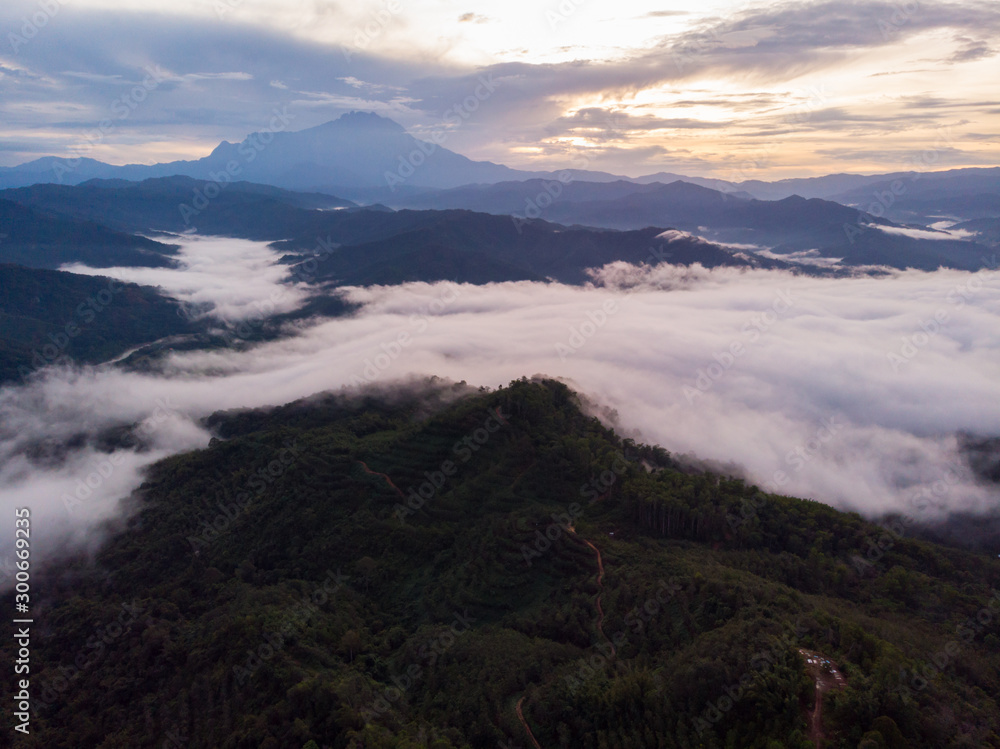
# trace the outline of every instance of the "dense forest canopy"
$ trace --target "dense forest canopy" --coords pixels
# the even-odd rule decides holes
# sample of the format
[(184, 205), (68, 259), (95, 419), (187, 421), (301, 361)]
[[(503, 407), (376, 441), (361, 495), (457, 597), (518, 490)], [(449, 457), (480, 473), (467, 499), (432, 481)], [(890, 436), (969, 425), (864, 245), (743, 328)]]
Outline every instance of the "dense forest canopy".
[[(763, 493), (745, 482), (690, 469), (664, 450), (621, 438), (582, 409), (576, 395), (559, 382), (521, 380), (492, 392), (438, 382), (392, 395), (320, 396), (279, 408), (215, 414), (208, 422), (218, 436), (207, 449), (161, 461), (134, 497), (131, 521), (116, 529), (94, 559), (65, 559), (34, 580), (36, 619), (33, 732), (20, 745), (50, 749), (86, 747), (497, 747), (699, 747), (812, 748), (813, 679), (800, 649), (820, 653), (838, 666), (846, 686), (825, 693), (819, 729), (829, 747), (1000, 747), (1000, 564), (984, 556), (909, 539), (904, 529), (873, 524), (815, 502)], [(3, 681), (3, 711), (9, 712), (11, 683)]]

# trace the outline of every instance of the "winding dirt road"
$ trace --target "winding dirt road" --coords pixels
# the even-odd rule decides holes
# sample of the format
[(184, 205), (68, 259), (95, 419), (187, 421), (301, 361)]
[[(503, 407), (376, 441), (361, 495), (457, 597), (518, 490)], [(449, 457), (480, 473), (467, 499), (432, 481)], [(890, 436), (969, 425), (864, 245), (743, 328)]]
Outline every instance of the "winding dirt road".
[(367, 473), (371, 475), (375, 475), (384, 478), (387, 483), (400, 497), (405, 498), (404, 494), (394, 483), (388, 475), (371, 470), (365, 462), (360, 460), (355, 461), (360, 464)]
[(523, 695), (516, 704), (515, 711), (516, 709), (517, 716), (530, 740), (536, 749), (541, 749), (541, 746), (535, 738), (523, 715), (522, 706), (525, 698)]
[[(590, 540), (580, 538), (580, 540), (592, 549), (596, 555), (598, 566), (598, 578), (597, 576), (598, 592), (595, 602), (598, 615), (596, 623), (596, 627), (602, 638), (606, 640), (611, 650), (612, 656), (616, 655), (616, 650), (614, 645), (604, 632), (603, 627), (604, 615), (602, 603), (604, 568), (601, 552)], [(575, 531), (570, 530), (576, 535)]]
[[(603, 559), (600, 551), (592, 542), (577, 535), (571, 524), (567, 528), (568, 532), (595, 552), (598, 568), (598, 574), (597, 578), (598, 592), (595, 599), (595, 604), (597, 613), (596, 628), (600, 635), (609, 645), (612, 656), (616, 656), (616, 648), (603, 629), (604, 614), (602, 603), (604, 570)], [(541, 749), (523, 715), (522, 705), (526, 696), (522, 696), (518, 701), (515, 708), (517, 716), (533, 746), (537, 749)]]
[(833, 689), (840, 689), (846, 687), (847, 683), (836, 663), (832, 662), (824, 655), (820, 653), (803, 649), (798, 649), (806, 664), (807, 672), (814, 678), (816, 687), (813, 710), (808, 711), (810, 727), (810, 737), (815, 743), (816, 749), (821, 749), (824, 738), (822, 723), (822, 701), (824, 693)]

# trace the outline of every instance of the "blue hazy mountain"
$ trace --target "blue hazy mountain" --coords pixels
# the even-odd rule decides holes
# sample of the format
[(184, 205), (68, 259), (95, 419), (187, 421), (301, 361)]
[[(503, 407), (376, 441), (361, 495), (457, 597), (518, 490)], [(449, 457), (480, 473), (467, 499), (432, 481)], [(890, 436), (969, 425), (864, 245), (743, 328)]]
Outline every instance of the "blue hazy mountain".
[[(20, 187), (41, 183), (79, 184), (94, 179), (120, 179), (139, 181), (150, 178), (182, 175), (198, 179), (243, 180), (299, 190), (320, 190), (363, 202), (387, 202), (387, 198), (428, 190), (538, 178), (552, 178), (558, 174), (576, 181), (599, 183), (625, 181), (638, 184), (669, 183), (680, 180), (727, 193), (743, 192), (761, 200), (779, 200), (794, 195), (848, 201), (867, 209), (874, 193), (899, 179), (908, 184), (939, 187), (950, 195), (997, 192), (1000, 169), (960, 169), (927, 173), (911, 171), (877, 175), (838, 174), (773, 181), (750, 180), (738, 181), (699, 177), (662, 171), (635, 178), (599, 171), (569, 168), (557, 172), (520, 170), (487, 161), (474, 161), (446, 148), (446, 137), (436, 143), (414, 137), (395, 121), (370, 112), (349, 112), (332, 121), (299, 131), (288, 130), (288, 123), (277, 116), (272, 129), (249, 134), (238, 143), (223, 141), (204, 158), (147, 165), (135, 164), (116, 166), (91, 159), (48, 156), (13, 167), (0, 167), (0, 188)], [(918, 195), (916, 186), (909, 195)]]
[(352, 112), (319, 126), (297, 131), (283, 130), (252, 133), (238, 143), (222, 142), (205, 158), (148, 165), (113, 166), (89, 159), (74, 160), (46, 157), (16, 167), (0, 169), (0, 187), (18, 187), (44, 182), (78, 184), (95, 178), (136, 180), (177, 175), (220, 181), (244, 180), (284, 187), (301, 189), (327, 185), (364, 186), (387, 186), (394, 179), (400, 184), (434, 187), (451, 187), (474, 182), (490, 182), (531, 177), (537, 173), (523, 172), (489, 162), (476, 162), (439, 145), (414, 138), (401, 125), (373, 113)]

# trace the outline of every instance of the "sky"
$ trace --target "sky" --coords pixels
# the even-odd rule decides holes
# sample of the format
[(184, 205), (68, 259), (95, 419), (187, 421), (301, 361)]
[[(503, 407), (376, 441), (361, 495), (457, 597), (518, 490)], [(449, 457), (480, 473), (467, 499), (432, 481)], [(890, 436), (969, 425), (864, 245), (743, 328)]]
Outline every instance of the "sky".
[[(143, 0), (5, 0), (0, 9), (0, 166), (11, 166), (45, 155), (86, 155), (111, 163), (146, 163), (202, 157), (223, 139), (235, 142), (266, 126), (276, 108), (294, 112), (297, 130), (323, 123), (351, 110), (375, 111), (404, 125), (416, 136), (452, 127), (447, 147), (467, 156), (530, 169), (588, 168), (635, 176), (662, 171), (740, 181), (847, 172), (872, 173), (1000, 165), (1000, 97), (995, 86), (1000, 46), (1000, 5), (992, 0), (912, 0), (751, 2), (724, 0), (606, 3), (589, 0), (508, 0), (503, 3), (403, 0), (176, 0), (166, 9)], [(496, 83), (490, 97), (459, 125), (449, 124), (448, 113), (470, 96), (483, 79)]]
[[(218, 410), (275, 405), (341, 388), (382, 388), (384, 393), (432, 376), (494, 388), (526, 375), (559, 377), (600, 408), (596, 413), (621, 434), (705, 460), (774, 492), (805, 497), (875, 517), (894, 510), (915, 523), (932, 522), (951, 511), (996, 512), (998, 489), (976, 482), (960, 449), (961, 434), (1000, 435), (1000, 357), (1000, 273), (995, 256), (981, 271), (892, 271), (880, 276), (818, 278), (776, 271), (614, 263), (593, 272), (592, 283), (582, 286), (529, 282), (487, 284), (417, 283), (341, 290), (359, 309), (348, 317), (295, 323), (288, 337), (240, 350), (174, 352), (159, 371), (127, 371), (107, 365), (44, 369), (26, 383), (0, 388), (0, 509), (29, 504), (44, 538), (33, 540), (33, 553), (50, 554), (56, 547), (98, 543), (102, 521), (122, 516), (122, 500), (143, 481), (144, 468), (164, 456), (206, 446), (212, 436), (201, 420)], [(193, 305), (213, 304), (215, 317), (233, 323), (301, 305), (304, 289), (282, 282), (277, 252), (249, 240), (187, 237), (179, 269), (120, 268), (110, 271), (126, 280), (158, 283), (167, 292)], [(149, 450), (121, 449), (111, 455), (98, 449), (99, 435), (121, 425), (137, 425)], [(64, 460), (52, 460), (49, 445), (71, 445)]]

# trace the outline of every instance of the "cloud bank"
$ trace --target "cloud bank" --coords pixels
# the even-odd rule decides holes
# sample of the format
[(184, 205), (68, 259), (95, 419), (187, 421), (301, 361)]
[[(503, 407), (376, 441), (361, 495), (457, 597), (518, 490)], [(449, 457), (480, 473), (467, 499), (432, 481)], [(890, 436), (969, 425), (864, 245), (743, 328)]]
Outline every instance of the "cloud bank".
[(304, 288), (283, 283), (289, 273), (288, 267), (277, 263), (275, 253), (262, 243), (224, 237), (186, 236), (178, 240), (182, 246), (175, 257), (181, 268), (154, 268), (128, 267), (95, 269), (79, 264), (67, 264), (61, 270), (88, 275), (113, 275), (121, 280), (160, 288), (167, 294), (185, 303), (192, 314), (204, 314), (229, 323), (292, 311), (298, 308), (308, 295)]
[[(1000, 436), (1000, 295), (996, 271), (894, 272), (881, 277), (813, 278), (772, 271), (616, 264), (597, 270), (588, 288), (526, 282), (475, 286), (446, 283), (344, 289), (342, 294), (361, 309), (349, 318), (315, 321), (288, 337), (247, 350), (174, 353), (157, 373), (126, 372), (110, 367), (46, 371), (30, 384), (0, 390), (0, 507), (31, 505), (43, 539), (67, 534), (82, 540), (141, 479), (142, 468), (163, 455), (206, 445), (211, 436), (198, 421), (215, 410), (280, 404), (321, 391), (371, 384), (387, 385), (431, 374), (493, 387), (535, 373), (561, 378), (593, 400), (616, 410), (621, 432), (700, 458), (739, 463), (748, 478), (772, 491), (811, 498), (872, 516), (895, 510), (929, 522), (949, 510), (984, 512), (998, 508), (997, 490), (977, 483), (958, 450), (961, 433)], [(148, 451), (99, 452), (95, 435), (118, 424), (142, 424)], [(76, 445), (64, 461), (42, 447), (73, 439)], [(932, 507), (914, 502), (920, 495), (931, 497)], [(85, 498), (77, 496), (89, 480), (93, 486)]]

